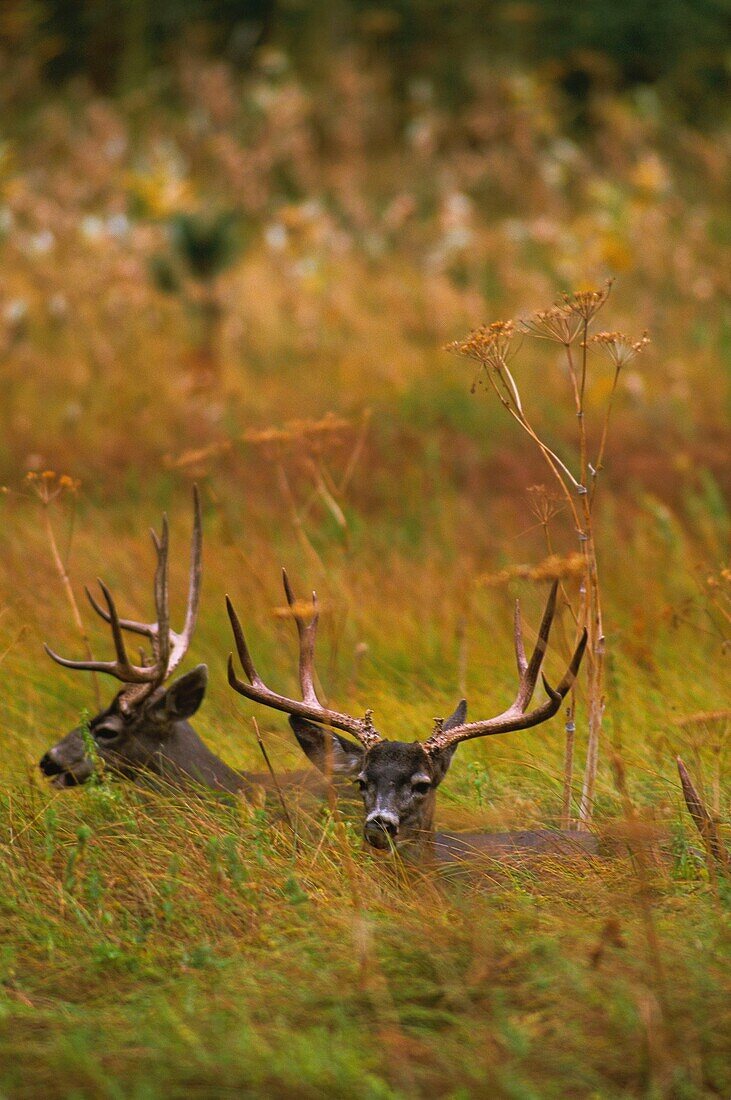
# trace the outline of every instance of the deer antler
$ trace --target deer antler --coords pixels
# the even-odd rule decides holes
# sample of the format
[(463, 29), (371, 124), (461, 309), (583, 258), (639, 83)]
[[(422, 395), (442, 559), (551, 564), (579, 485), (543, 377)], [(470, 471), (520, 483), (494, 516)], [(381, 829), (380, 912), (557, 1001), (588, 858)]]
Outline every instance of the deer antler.
[(681, 783), (682, 791), (687, 808), (703, 840), (714, 859), (722, 866), (729, 866), (730, 860), (720, 835), (717, 824), (709, 813), (701, 797), (693, 783), (683, 760), (678, 756), (676, 760)]
[(587, 644), (587, 631), (584, 629), (564, 677), (554, 690), (542, 676), (548, 700), (531, 710), (527, 710), (533, 695), (546, 648), (551, 626), (555, 611), (558, 581), (552, 587), (531, 658), (527, 662), (523, 641), (519, 606), (516, 602), (515, 621), (515, 643), (516, 659), (520, 678), (518, 690), (514, 701), (508, 709), (493, 718), (471, 723), (464, 723), (444, 730), (440, 719), (435, 724), (435, 732), (422, 744), (428, 755), (473, 738), (493, 735), (525, 729), (544, 722), (556, 713), (575, 680)]
[(299, 641), (299, 677), (302, 701), (280, 695), (268, 688), (255, 669), (238, 616), (228, 595), (226, 601), (239, 659), (249, 682), (245, 683), (236, 676), (232, 653), (228, 659), (228, 678), (230, 686), (239, 693), (252, 700), (288, 714), (308, 719), (351, 734), (367, 749), (382, 740), (373, 725), (370, 711), (361, 719), (329, 709), (320, 702), (314, 683), (314, 651), (319, 614), (316, 593), (312, 593), (312, 617), (307, 624), (294, 595), (286, 572), (283, 568), (282, 574), (285, 593), (290, 610), (296, 624)]
[[(179, 665), (187, 652), (196, 623), (200, 597), (202, 566), (202, 527), (200, 501), (197, 487), (193, 487), (194, 514), (188, 599), (183, 630), (179, 633), (171, 629), (169, 613), (169, 584), (168, 573), (169, 535), (167, 517), (163, 516), (161, 536), (152, 529), (151, 534), (157, 558), (154, 583), (156, 621), (150, 624), (120, 618), (111, 592), (102, 579), (98, 580), (106, 608), (97, 601), (89, 589), (84, 588), (92, 608), (111, 628), (116, 659), (112, 661), (76, 661), (61, 657), (45, 645), (45, 650), (54, 661), (66, 668), (99, 672), (111, 675), (129, 686), (120, 698), (120, 706), (125, 710), (150, 695)], [(131, 662), (126, 651), (123, 630), (149, 638), (152, 651), (152, 663), (136, 665)]]

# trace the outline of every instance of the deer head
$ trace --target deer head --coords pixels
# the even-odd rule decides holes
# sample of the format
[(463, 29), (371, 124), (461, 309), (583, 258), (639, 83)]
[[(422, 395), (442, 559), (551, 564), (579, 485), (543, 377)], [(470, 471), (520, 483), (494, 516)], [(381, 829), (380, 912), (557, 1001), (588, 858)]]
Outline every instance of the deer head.
[[(201, 665), (165, 687), (165, 681), (171, 676), (187, 652), (196, 623), (200, 593), (202, 562), (202, 531), (199, 495), (194, 489), (194, 516), (187, 609), (183, 629), (179, 634), (170, 627), (168, 569), (169, 539), (167, 517), (163, 517), (161, 536), (151, 531), (156, 557), (154, 588), (156, 619), (150, 624), (120, 618), (111, 590), (100, 579), (103, 607), (86, 587), (86, 595), (94, 611), (110, 626), (115, 654), (113, 661), (72, 661), (59, 656), (46, 645), (45, 650), (54, 661), (67, 668), (94, 671), (110, 675), (124, 684), (109, 706), (91, 719), (88, 730), (100, 758), (112, 771), (133, 779), (144, 773), (162, 775), (176, 782), (183, 774), (213, 786), (241, 785), (236, 775), (208, 751), (187, 722), (203, 701), (207, 683), (207, 666)], [(72, 730), (42, 757), (39, 768), (59, 787), (75, 786), (91, 778), (94, 765), (87, 750), (84, 733), (80, 727)], [(150, 653), (141, 653), (140, 664), (134, 664), (127, 653), (124, 632), (148, 639)]]
[[(327, 775), (349, 775), (357, 781), (365, 812), (364, 837), (374, 848), (400, 847), (426, 841), (432, 834), (436, 791), (447, 772), (458, 744), (469, 739), (521, 730), (541, 724), (555, 715), (576, 677), (586, 645), (587, 636), (584, 630), (565, 674), (554, 690), (543, 676), (547, 700), (529, 710), (546, 648), (556, 605), (557, 581), (552, 587), (530, 661), (525, 656), (519, 606), (515, 610), (515, 647), (520, 685), (513, 703), (500, 715), (468, 724), (466, 703), (463, 699), (448, 720), (437, 719), (429, 739), (410, 743), (383, 738), (374, 727), (371, 710), (360, 719), (331, 709), (320, 703), (315, 686), (314, 650), (318, 618), (316, 594), (312, 595), (312, 617), (307, 623), (283, 570), (284, 589), (299, 637), (299, 677), (302, 700), (286, 698), (267, 687), (254, 667), (237, 614), (227, 596), (227, 606), (239, 658), (249, 683), (238, 679), (231, 654), (228, 663), (229, 685), (247, 698), (286, 713), (299, 744), (312, 763)], [(355, 740), (340, 736), (338, 730), (351, 735)]]

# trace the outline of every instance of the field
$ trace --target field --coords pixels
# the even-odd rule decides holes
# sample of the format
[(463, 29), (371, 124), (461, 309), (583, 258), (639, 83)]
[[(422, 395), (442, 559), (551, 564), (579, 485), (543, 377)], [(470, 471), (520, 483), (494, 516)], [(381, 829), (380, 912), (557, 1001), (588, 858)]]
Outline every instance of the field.
[[(652, 100), (617, 93), (594, 99), (589, 127), (576, 131), (557, 85), (533, 71), (488, 69), (475, 75), (468, 105), (454, 116), (416, 85), (396, 116), (382, 70), (353, 53), (334, 60), (323, 82), (300, 79), (281, 52), (268, 48), (246, 78), (193, 53), (180, 55), (167, 87), (104, 99), (80, 81), (13, 114), (13, 72), (0, 79), (9, 121), (0, 146), (0, 523), (0, 844), (0, 1095), (4, 1097), (512, 1097), (726, 1097), (730, 1094), (728, 872), (708, 856), (682, 801), (675, 758), (682, 755), (723, 833), (729, 817), (730, 435), (729, 129), (692, 129)], [(195, 728), (232, 767), (263, 769), (251, 718), (256, 717), (277, 774), (304, 764), (283, 717), (243, 701), (225, 682), (231, 639), (223, 595), (233, 596), (267, 682), (295, 692), (295, 630), (282, 610), (281, 565), (301, 595), (316, 587), (322, 610), (317, 669), (327, 699), (358, 716), (370, 707), (382, 732), (397, 740), (423, 739), (464, 693), (475, 718), (502, 710), (515, 692), (511, 609), (519, 596), (530, 641), (547, 594), (536, 570), (552, 551), (563, 561), (577, 548), (570, 515), (542, 455), (470, 360), (444, 350), (481, 324), (526, 316), (612, 278), (615, 283), (591, 329), (652, 340), (620, 372), (593, 513), (606, 636), (605, 702), (593, 823), (605, 854), (583, 862), (521, 860), (455, 869), (413, 868), (363, 848), (358, 805), (290, 801), (297, 839), (277, 806), (142, 790), (107, 776), (71, 792), (52, 789), (36, 767), (42, 754), (96, 705), (91, 677), (53, 666), (41, 643), (71, 657), (84, 653), (65, 576), (97, 657), (111, 653), (108, 634), (83, 601), (83, 586), (103, 576), (128, 614), (151, 615), (153, 555), (146, 530), (168, 511), (175, 616), (183, 613), (194, 482), (204, 503), (204, 588), (199, 624), (185, 667), (207, 662), (211, 684)], [(438, 828), (479, 832), (559, 826), (563, 811), (565, 727), (559, 716), (545, 727), (461, 746), (438, 797)], [(524, 335), (511, 366), (537, 432), (572, 470), (582, 461), (562, 347)], [(585, 399), (589, 451), (597, 453), (614, 369), (592, 344)], [(570, 819), (577, 820), (587, 736), (587, 682), (579, 679)], [(555, 682), (572, 648), (574, 625), (564, 597), (546, 670)], [(580, 580), (567, 574), (562, 592), (576, 605)]]

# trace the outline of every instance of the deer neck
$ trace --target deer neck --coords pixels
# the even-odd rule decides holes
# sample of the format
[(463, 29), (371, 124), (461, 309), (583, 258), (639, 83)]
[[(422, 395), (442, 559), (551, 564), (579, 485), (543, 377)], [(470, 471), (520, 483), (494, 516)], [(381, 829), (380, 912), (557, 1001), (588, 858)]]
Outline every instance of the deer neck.
[(207, 747), (188, 722), (182, 721), (175, 724), (172, 732), (160, 748), (156, 769), (173, 781), (179, 782), (188, 780), (198, 785), (229, 793), (240, 793), (246, 786), (246, 777), (231, 768)]

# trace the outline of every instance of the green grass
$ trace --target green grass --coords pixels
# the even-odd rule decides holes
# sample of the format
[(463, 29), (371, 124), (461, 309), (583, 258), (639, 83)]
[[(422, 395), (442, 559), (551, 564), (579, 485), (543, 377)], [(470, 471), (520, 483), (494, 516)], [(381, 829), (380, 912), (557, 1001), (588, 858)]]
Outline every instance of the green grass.
[[(405, 881), (360, 852), (356, 841), (330, 838), (314, 859), (315, 822), (296, 856), (286, 833), (233, 809), (96, 790), (53, 803), (21, 789), (2, 808), (14, 831), (3, 871), (2, 989), (0, 1035), (3, 1087), (10, 1095), (147, 1096), (219, 1095), (242, 1088), (256, 1095), (400, 1096), (417, 1094), (534, 1096), (591, 1095), (722, 1095), (727, 1086), (724, 922), (717, 893), (693, 876), (673, 878), (669, 868), (657, 868), (648, 887), (663, 967), (653, 963), (637, 898), (638, 881), (628, 860), (619, 858), (584, 867), (517, 868), (505, 875), (446, 882), (433, 875)], [(619, 930), (597, 956), (610, 917)]]
[[(625, 811), (607, 762), (611, 746), (621, 754), (645, 842), (613, 843), (612, 854), (582, 866), (526, 863), (453, 874), (400, 870), (361, 849), (357, 806), (343, 806), (345, 829), (334, 827), (324, 806), (298, 807), (299, 849), (276, 812), (178, 796), (153, 796), (117, 782), (73, 792), (52, 792), (36, 773), (35, 760), (91, 703), (86, 678), (54, 669), (38, 654), (41, 635), (69, 654), (79, 647), (27, 506), (8, 510), (8, 547), (16, 547), (14, 599), (2, 624), (9, 643), (26, 606), (35, 614), (4, 660), (3, 723), (0, 890), (0, 1088), (9, 1096), (129, 1097), (249, 1095), (401, 1097), (421, 1095), (535, 1097), (713, 1096), (728, 1090), (727, 883), (709, 876), (679, 796), (673, 754), (680, 749), (699, 759), (672, 717), (717, 704), (717, 642), (695, 629), (663, 625), (661, 610), (679, 583), (691, 591), (692, 544), (677, 524), (672, 540), (653, 538), (646, 513), (633, 518), (636, 570), (610, 569), (613, 675), (595, 824), (600, 834), (622, 833)], [(325, 608), (318, 662), (331, 698), (358, 711), (372, 704), (382, 731), (406, 739), (427, 735), (432, 715), (449, 710), (458, 697), (455, 631), (466, 547), (458, 532), (441, 534), (423, 563), (392, 548), (388, 577), (378, 572), (383, 532), (366, 530), (356, 556), (331, 543), (327, 577), (316, 578)], [(279, 559), (261, 528), (239, 548), (221, 540), (211, 504), (206, 509), (206, 578), (202, 617), (189, 660), (208, 660), (213, 680), (196, 727), (231, 764), (261, 769), (248, 720), (254, 710), (227, 689), (223, 665), (229, 645), (222, 589), (231, 589), (248, 624), (252, 649), (267, 679), (294, 690), (294, 646), (286, 625), (272, 619)], [(555, 825), (560, 809), (562, 732), (556, 721), (545, 729), (463, 746), (440, 793), (438, 824), (455, 830)], [(86, 509), (74, 541), (73, 573), (91, 577), (103, 545), (105, 573), (130, 606), (148, 606), (150, 554), (138, 532), (148, 517), (120, 506), (113, 510)], [(492, 711), (509, 697), (513, 684), (509, 596), (493, 590), (474, 593), (467, 631), (467, 675), (471, 714)], [(302, 764), (283, 721), (265, 711), (258, 715), (278, 770)], [(312, 576), (291, 534), (283, 539), (301, 591)], [(185, 498), (173, 508), (173, 547), (186, 544)], [(709, 730), (695, 737), (709, 782), (713, 765)], [(541, 595), (523, 590), (526, 621), (535, 625)], [(370, 647), (354, 682), (352, 649), (361, 640)], [(240, 548), (254, 561), (265, 592), (239, 564)], [(185, 565), (175, 553), (174, 591), (183, 587)], [(42, 607), (32, 597), (39, 575), (50, 596)], [(95, 632), (93, 642), (101, 653), (108, 640)], [(638, 851), (651, 861), (639, 874)], [(632, 620), (640, 604), (647, 621)]]

